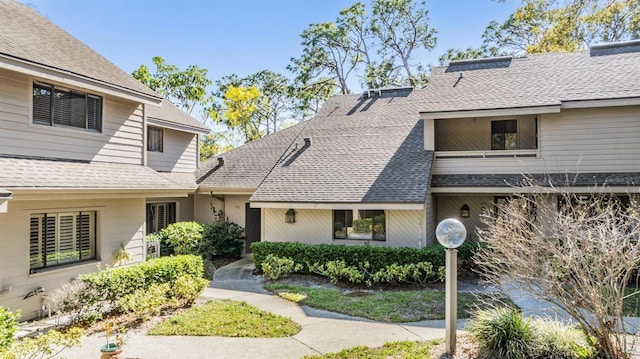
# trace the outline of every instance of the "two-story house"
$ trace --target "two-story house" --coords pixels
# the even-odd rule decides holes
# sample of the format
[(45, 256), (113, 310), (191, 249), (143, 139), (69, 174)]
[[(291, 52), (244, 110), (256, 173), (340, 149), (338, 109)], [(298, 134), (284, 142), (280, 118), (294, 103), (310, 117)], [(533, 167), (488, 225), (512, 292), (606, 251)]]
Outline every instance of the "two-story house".
[[(196, 186), (193, 173), (198, 163), (198, 134), (208, 132), (206, 128), (166, 102), (158, 95), (27, 6), (11, 0), (0, 0), (0, 305), (23, 311), (23, 318), (28, 319), (39, 315), (43, 309), (42, 295), (85, 272), (95, 271), (98, 264), (112, 265), (112, 252), (124, 244), (136, 262), (144, 259), (144, 236), (149, 224), (158, 227), (174, 220), (193, 217), (191, 199)], [(40, 295), (27, 296), (31, 291)]]
[(197, 175), (200, 185), (196, 203), (216, 203), (232, 212), (237, 222), (252, 229), (257, 240), (317, 243), (370, 243), (374, 245), (419, 247), (435, 241), (435, 227), (440, 220), (450, 217), (462, 219), (471, 238), (475, 236), (475, 228), (481, 226), (480, 215), (515, 192), (524, 175), (531, 175), (548, 185), (585, 195), (603, 185), (623, 201), (638, 192), (640, 173), (640, 41), (595, 46), (583, 52), (531, 55), (521, 58), (506, 57), (453, 62), (447, 66), (434, 68), (427, 87), (417, 90), (404, 89), (369, 91), (362, 95), (336, 96), (328, 100), (320, 112), (309, 121), (229, 152), (222, 160), (205, 162)]

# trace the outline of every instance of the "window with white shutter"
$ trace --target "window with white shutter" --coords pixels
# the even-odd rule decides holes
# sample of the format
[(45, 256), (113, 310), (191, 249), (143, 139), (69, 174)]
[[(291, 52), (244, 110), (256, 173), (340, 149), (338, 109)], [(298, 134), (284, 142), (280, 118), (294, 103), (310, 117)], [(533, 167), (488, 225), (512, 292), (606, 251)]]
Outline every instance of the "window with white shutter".
[(38, 82), (34, 82), (33, 87), (33, 123), (42, 125), (66, 127), (76, 128), (100, 132), (102, 131), (102, 97)]
[(147, 205), (147, 214), (146, 218), (147, 222), (147, 233), (154, 233), (160, 231), (170, 224), (175, 223), (176, 221), (176, 203), (151, 203)]
[(30, 220), (30, 267), (31, 271), (38, 269), (46, 268), (64, 264), (79, 262), (96, 258), (96, 211), (82, 212), (42, 213), (32, 214)]

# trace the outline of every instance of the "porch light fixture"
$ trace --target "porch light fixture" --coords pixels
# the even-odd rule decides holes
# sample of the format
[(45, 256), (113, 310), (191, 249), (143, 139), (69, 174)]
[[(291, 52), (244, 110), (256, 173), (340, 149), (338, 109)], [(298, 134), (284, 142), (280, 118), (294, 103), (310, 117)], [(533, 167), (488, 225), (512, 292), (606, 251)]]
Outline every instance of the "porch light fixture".
[(470, 210), (468, 205), (467, 204), (463, 204), (460, 210), (460, 216), (463, 218), (468, 218), (470, 215)]
[(457, 248), (464, 243), (467, 233), (465, 226), (459, 221), (455, 219), (449, 218), (442, 221), (437, 225), (436, 232), (436, 237), (439, 243), (445, 248), (446, 258), (445, 270), (446, 274), (445, 295), (445, 318), (446, 340), (446, 351), (450, 358), (455, 355), (456, 346), (457, 306)]
[(285, 217), (285, 223), (295, 223), (295, 211), (292, 209), (290, 209), (286, 212)]

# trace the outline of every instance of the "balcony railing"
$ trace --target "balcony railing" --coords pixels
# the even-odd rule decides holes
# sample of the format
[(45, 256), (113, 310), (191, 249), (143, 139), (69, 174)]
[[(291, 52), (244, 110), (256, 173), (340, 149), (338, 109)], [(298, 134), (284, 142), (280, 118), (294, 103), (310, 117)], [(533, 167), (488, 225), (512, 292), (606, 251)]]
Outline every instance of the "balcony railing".
[(468, 158), (507, 158), (530, 157), (539, 157), (539, 151), (536, 149), (526, 149), (522, 150), (495, 150), (473, 151), (434, 151), (434, 159), (445, 159)]

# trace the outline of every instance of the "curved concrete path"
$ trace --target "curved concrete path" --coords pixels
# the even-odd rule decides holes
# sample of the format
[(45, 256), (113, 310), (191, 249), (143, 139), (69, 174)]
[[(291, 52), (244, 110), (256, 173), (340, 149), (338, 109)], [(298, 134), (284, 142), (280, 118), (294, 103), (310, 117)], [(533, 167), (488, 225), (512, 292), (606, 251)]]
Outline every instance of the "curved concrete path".
[[(265, 291), (253, 275), (253, 262), (249, 257), (221, 268), (215, 272), (210, 287), (205, 289), (202, 296), (209, 299), (228, 299), (246, 302), (263, 310), (288, 317), (301, 325), (302, 329), (299, 333), (291, 337), (270, 339), (262, 338), (195, 337), (181, 336), (148, 336), (142, 332), (137, 332), (129, 338), (122, 354), (121, 358), (270, 358), (298, 358), (308, 355), (315, 355), (338, 351), (359, 345), (378, 347), (387, 342), (402, 340), (427, 340), (445, 337), (444, 321), (427, 321), (414, 323), (396, 324), (381, 323), (372, 321), (358, 320), (321, 311), (305, 310), (298, 305)], [(106, 342), (103, 333), (82, 338), (82, 348), (74, 348), (65, 352), (60, 356), (71, 359), (99, 358), (99, 347)], [(459, 321), (460, 328), (465, 322)]]

